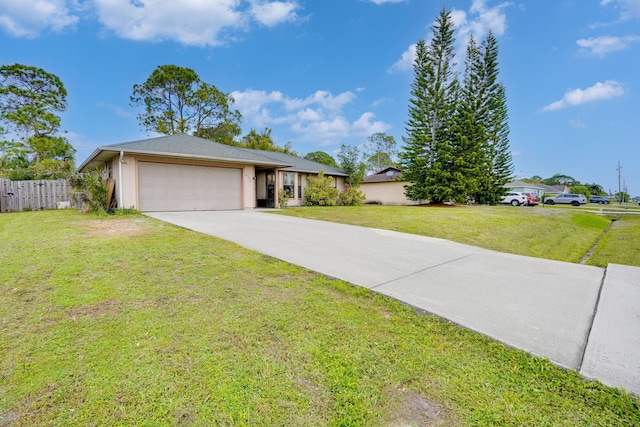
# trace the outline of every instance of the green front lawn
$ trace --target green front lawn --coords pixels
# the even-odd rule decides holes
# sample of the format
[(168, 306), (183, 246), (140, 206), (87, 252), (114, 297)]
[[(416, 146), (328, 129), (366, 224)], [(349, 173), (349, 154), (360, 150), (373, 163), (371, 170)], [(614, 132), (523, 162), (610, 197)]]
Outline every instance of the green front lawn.
[[(402, 206), (385, 206), (368, 205), (356, 207), (318, 207), (288, 208), (276, 212), (281, 214), (391, 230), (445, 239), (497, 251), (577, 263), (602, 236), (611, 222), (611, 218), (586, 211), (582, 208), (564, 207), (458, 206), (452, 207)], [(609, 238), (600, 240), (598, 248), (599, 256), (589, 260), (589, 264), (603, 266), (612, 263), (640, 266), (640, 223), (636, 216), (620, 216), (617, 226), (624, 228), (612, 227), (612, 231), (624, 230), (625, 234), (622, 238)], [(624, 246), (620, 246), (620, 239), (624, 240)]]
[(599, 244), (592, 257), (590, 258), (589, 263), (594, 265), (605, 266), (609, 263), (614, 263), (635, 266), (640, 266), (640, 216), (636, 215), (629, 215), (625, 216), (621, 216), (613, 223), (611, 228)]
[[(0, 426), (119, 426), (123, 425), (260, 426), (389, 426), (412, 425), (464, 426), (640, 426), (640, 399), (589, 380), (437, 318), (423, 316), (384, 296), (273, 259), (224, 241), (139, 216), (104, 218), (67, 211), (0, 214), (0, 245), (3, 257), (0, 266)], [(598, 220), (571, 220), (572, 227), (601, 228)]]

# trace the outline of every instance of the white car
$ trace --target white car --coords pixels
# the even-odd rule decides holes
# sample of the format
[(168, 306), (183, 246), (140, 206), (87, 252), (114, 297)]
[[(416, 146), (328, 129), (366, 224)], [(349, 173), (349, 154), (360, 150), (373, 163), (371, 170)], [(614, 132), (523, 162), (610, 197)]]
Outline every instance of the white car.
[(510, 204), (514, 206), (526, 205), (528, 197), (522, 193), (518, 192), (508, 192), (503, 198), (501, 202), (503, 204)]

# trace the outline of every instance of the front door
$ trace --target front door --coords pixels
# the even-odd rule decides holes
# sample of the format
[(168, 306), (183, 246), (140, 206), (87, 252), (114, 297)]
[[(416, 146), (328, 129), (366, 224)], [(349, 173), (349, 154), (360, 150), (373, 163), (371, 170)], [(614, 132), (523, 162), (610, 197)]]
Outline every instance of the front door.
[(263, 170), (256, 173), (256, 189), (257, 207), (262, 208), (275, 208), (275, 185), (276, 177), (275, 172), (272, 168), (271, 170)]
[(269, 171), (266, 176), (266, 208), (275, 208), (275, 173)]

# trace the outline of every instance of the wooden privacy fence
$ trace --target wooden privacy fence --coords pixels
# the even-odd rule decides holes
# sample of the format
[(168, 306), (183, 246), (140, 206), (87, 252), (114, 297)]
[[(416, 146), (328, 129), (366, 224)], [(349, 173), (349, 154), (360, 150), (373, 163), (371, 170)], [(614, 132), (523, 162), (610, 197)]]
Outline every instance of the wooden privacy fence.
[(21, 181), (13, 181), (6, 179), (0, 179), (0, 212), (13, 212), (27, 210), (56, 209), (59, 207), (58, 203), (63, 202), (62, 205), (68, 205), (73, 206), (72, 190), (68, 181), (63, 179), (55, 180)]

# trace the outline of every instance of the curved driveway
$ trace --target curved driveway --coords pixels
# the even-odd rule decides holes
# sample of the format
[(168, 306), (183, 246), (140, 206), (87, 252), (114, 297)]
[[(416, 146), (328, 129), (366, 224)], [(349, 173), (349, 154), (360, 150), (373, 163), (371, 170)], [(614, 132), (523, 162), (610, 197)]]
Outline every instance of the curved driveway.
[(416, 308), (436, 315), (538, 356), (546, 357), (558, 365), (578, 371), (589, 377), (640, 395), (640, 268), (610, 265), (607, 269), (496, 252), (439, 239), (389, 231), (271, 214), (259, 211), (220, 211), (216, 212), (175, 212), (147, 213), (151, 217), (183, 227), (229, 240), (262, 253), (387, 295)]

